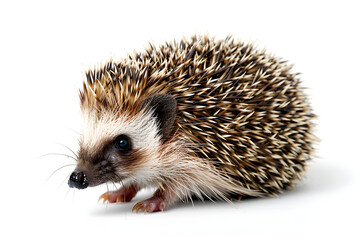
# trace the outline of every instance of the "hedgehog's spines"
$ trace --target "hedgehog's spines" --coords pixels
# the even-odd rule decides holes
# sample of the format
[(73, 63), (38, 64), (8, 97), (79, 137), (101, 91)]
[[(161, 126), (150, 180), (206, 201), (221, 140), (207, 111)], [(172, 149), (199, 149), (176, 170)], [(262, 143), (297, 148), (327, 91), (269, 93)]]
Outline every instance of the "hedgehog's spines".
[(313, 115), (296, 73), (290, 73), (292, 66), (269, 55), (262, 51), (256, 51), (252, 45), (234, 41), (233, 37), (229, 36), (223, 41), (216, 41), (207, 37), (194, 36), (189, 40), (183, 39), (179, 41), (167, 42), (158, 48), (152, 44), (142, 53), (136, 53), (117, 64), (110, 61), (98, 70), (86, 72), (86, 82), (80, 94), (82, 105), (100, 111), (110, 108), (117, 109), (121, 112), (131, 112), (144, 99), (156, 93), (172, 95), (177, 101), (178, 120), (177, 125), (180, 139), (199, 146), (195, 154), (203, 159), (217, 159), (220, 170), (225, 170), (241, 186), (271, 194), (278, 192), (282, 189), (291, 187), (295, 179), (299, 178), (313, 151), (312, 126)]

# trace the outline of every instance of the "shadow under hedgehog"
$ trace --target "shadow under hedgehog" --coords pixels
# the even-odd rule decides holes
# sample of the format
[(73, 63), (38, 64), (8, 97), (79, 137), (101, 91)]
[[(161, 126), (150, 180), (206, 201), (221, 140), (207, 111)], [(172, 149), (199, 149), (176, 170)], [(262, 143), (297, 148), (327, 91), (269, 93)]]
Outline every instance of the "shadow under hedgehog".
[(229, 200), (234, 197), (251, 196), (255, 197), (270, 196), (292, 187), (295, 181), (300, 179), (305, 169), (306, 163), (312, 156), (315, 138), (312, 132), (314, 115), (297, 77), (286, 63), (262, 51), (255, 50), (252, 45), (234, 41), (231, 37), (217, 41), (206, 36), (194, 36), (188, 40), (175, 41), (156, 47), (152, 45), (142, 53), (131, 54), (117, 63), (109, 62), (102, 67), (87, 73), (83, 88), (80, 92), (81, 106), (84, 122), (84, 128), (79, 141), (80, 146), (77, 158), (77, 165), (68, 182), (69, 186), (81, 189), (109, 182), (121, 183), (121, 189), (105, 193), (99, 198), (111, 203), (131, 201), (140, 189), (149, 186), (157, 188), (153, 196), (136, 204), (132, 210), (148, 212), (162, 211), (181, 201), (186, 201), (193, 197)]

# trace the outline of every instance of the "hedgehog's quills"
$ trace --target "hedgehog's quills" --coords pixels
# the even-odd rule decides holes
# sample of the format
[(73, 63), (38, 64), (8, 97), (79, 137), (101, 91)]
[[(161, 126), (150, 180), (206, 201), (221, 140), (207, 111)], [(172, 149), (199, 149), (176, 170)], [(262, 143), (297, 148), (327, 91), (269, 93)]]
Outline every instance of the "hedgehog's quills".
[(110, 62), (100, 69), (89, 71), (80, 96), (85, 125), (80, 141), (79, 157), (77, 167), (69, 181), (71, 187), (83, 188), (98, 185), (109, 181), (124, 183), (121, 189), (103, 194), (101, 199), (111, 202), (121, 202), (130, 201), (142, 187), (151, 185), (158, 188), (153, 197), (135, 205), (133, 210), (151, 212), (163, 210), (181, 200), (187, 200), (193, 196), (222, 199), (227, 200), (231, 197), (272, 195), (292, 187), (295, 180), (300, 179), (306, 164), (313, 152), (312, 120), (314, 116), (295, 74), (290, 73), (290, 67), (277, 59), (262, 52), (254, 50), (252, 46), (235, 42), (230, 38), (220, 41), (203, 37), (193, 37), (190, 41), (184, 40), (179, 42), (167, 43), (159, 48), (151, 46), (143, 54), (135, 54), (124, 59), (119, 63)]

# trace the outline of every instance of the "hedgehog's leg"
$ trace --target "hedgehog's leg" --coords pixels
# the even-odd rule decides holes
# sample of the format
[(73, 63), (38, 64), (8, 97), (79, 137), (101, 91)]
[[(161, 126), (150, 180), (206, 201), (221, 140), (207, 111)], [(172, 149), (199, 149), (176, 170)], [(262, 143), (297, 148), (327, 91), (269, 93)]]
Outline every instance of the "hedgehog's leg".
[(134, 185), (129, 185), (131, 186), (122, 186), (119, 190), (115, 191), (110, 191), (105, 193), (100, 196), (99, 201), (103, 198), (103, 202), (108, 201), (109, 203), (124, 202), (130, 202), (134, 196), (135, 196), (139, 189), (138, 187)]
[(153, 196), (150, 198), (140, 202), (134, 205), (132, 211), (136, 211), (138, 213), (141, 209), (144, 213), (149, 212), (153, 212), (162, 211), (175, 203), (178, 199), (169, 189), (165, 187), (164, 189), (157, 189)]

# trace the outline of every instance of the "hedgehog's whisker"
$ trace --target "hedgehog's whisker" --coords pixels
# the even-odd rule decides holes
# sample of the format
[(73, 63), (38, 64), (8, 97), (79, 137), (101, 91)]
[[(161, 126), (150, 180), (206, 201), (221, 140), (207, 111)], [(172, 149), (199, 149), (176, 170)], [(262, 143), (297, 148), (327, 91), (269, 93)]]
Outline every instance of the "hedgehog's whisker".
[[(108, 184), (106, 181), (107, 193), (109, 193), (109, 189)], [(107, 201), (106, 206), (107, 207), (108, 207), (109, 201)]]
[(33, 159), (37, 159), (48, 156), (64, 156), (68, 158), (70, 158), (76, 161), (78, 160), (74, 157), (66, 154), (60, 153), (46, 153), (48, 154), (44, 154), (36, 157)]
[(114, 191), (117, 191), (118, 189), (114, 181), (111, 181), (113, 185)]
[(63, 166), (62, 166), (53, 171), (49, 177), (47, 178), (45, 182), (46, 182), (58, 171), (66, 167), (73, 166), (77, 164), (68, 164)]
[(79, 158), (75, 151), (74, 151), (69, 147), (61, 143), (55, 143), (61, 146), (66, 148), (67, 149), (78, 159)]
[(68, 194), (71, 188), (68, 188), (68, 189), (64, 197), (63, 201), (65, 201), (67, 196), (68, 196)]
[(117, 175), (119, 174), (115, 173), (116, 181), (119, 181), (122, 187), (123, 185), (124, 187), (124, 184), (121, 177)]
[[(66, 180), (68, 180), (71, 174), (70, 172), (65, 178), (59, 185), (57, 189), (58, 190), (59, 190), (61, 186), (65, 183)], [(69, 187), (69, 189), (70, 189), (70, 188)]]
[(71, 128), (67, 127), (65, 127), (66, 129), (71, 131), (79, 135), (80, 135), (82, 134), (77, 131)]
[(75, 192), (75, 188), (73, 191), (73, 196), (72, 201), (74, 204)]

